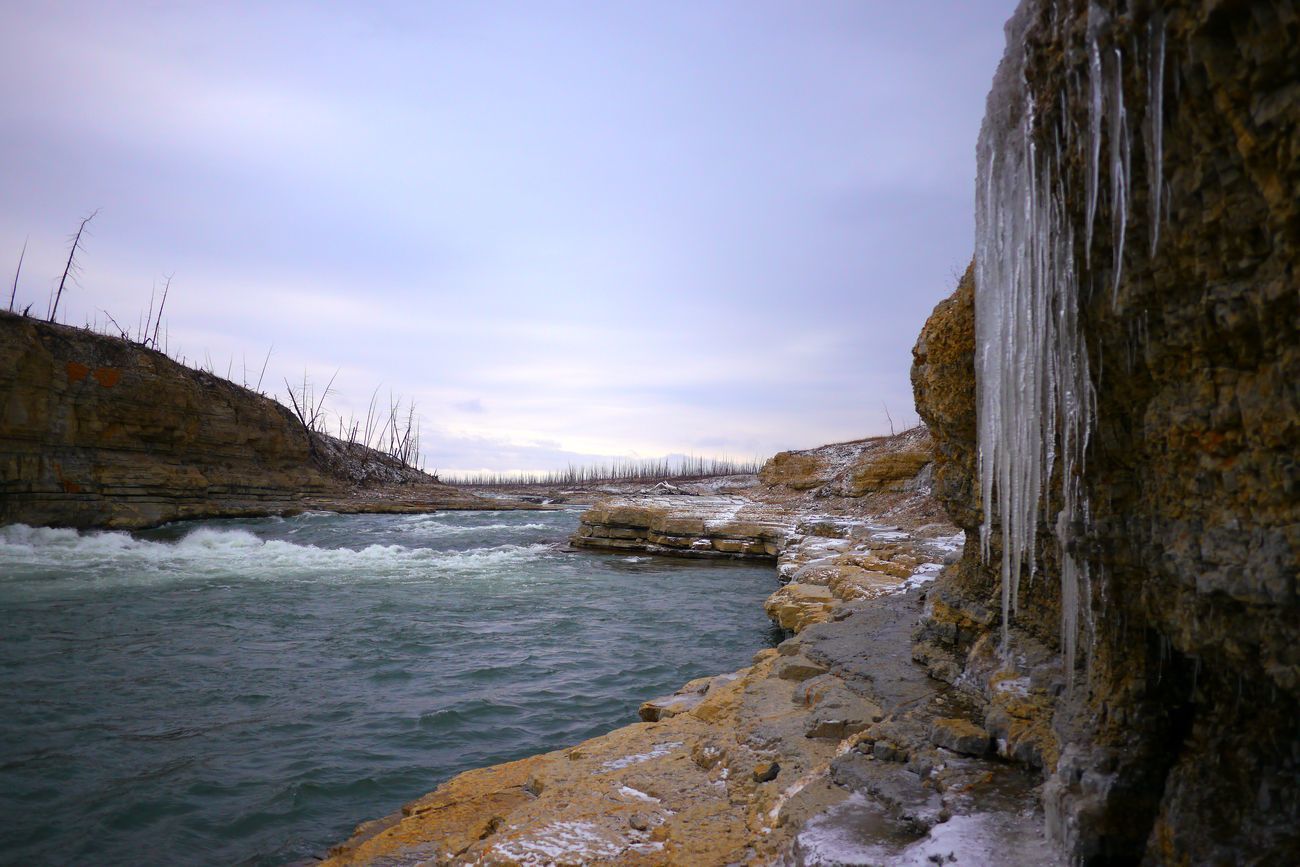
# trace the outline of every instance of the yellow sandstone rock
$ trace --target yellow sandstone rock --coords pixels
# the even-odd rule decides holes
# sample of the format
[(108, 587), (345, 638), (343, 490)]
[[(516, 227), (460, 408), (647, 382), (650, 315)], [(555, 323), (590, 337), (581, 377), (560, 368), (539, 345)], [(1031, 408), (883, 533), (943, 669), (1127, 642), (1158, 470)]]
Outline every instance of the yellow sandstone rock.
[[(334, 849), (325, 863), (334, 866), (405, 861), (497, 865), (535, 863), (555, 864), (716, 865), (771, 860), (798, 826), (797, 819), (844, 798), (847, 793), (826, 783), (827, 766), (840, 744), (832, 738), (803, 736), (809, 716), (805, 698), (795, 697), (801, 684), (774, 676), (773, 663), (785, 658), (772, 654), (729, 681), (705, 678), (705, 695), (695, 708), (659, 722), (633, 724), (569, 749), (463, 774), (404, 808), (401, 815), (360, 826), (352, 839)], [(687, 686), (698, 695), (699, 682)]]
[(811, 624), (826, 621), (838, 601), (829, 587), (817, 585), (791, 583), (769, 596), (765, 603), (765, 609), (769, 616), (783, 628), (797, 633)]
[(928, 441), (925, 448), (896, 452), (870, 452), (864, 455), (851, 471), (846, 491), (850, 496), (860, 496), (875, 491), (890, 490), (894, 491), (903, 490), (904, 484), (915, 478), (918, 472), (934, 459)]
[(769, 461), (760, 469), (759, 478), (765, 484), (771, 486), (785, 486), (795, 490), (809, 490), (817, 487), (829, 480), (830, 476), (823, 464), (813, 455), (793, 452), (780, 452)]

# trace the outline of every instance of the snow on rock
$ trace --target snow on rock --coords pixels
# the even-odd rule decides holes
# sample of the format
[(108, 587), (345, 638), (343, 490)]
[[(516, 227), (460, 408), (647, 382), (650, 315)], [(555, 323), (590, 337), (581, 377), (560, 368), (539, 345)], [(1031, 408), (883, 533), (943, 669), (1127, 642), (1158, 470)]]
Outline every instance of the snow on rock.
[(666, 742), (654, 744), (649, 752), (640, 754), (630, 755), (603, 763), (602, 768), (606, 770), (617, 770), (669, 755), (672, 751), (683, 746), (683, 742)]
[(521, 865), (576, 865), (589, 863), (593, 860), (614, 858), (622, 853), (628, 846), (621, 836), (616, 836), (592, 822), (554, 822), (540, 828), (528, 835), (498, 842), (492, 848), (496, 854)]

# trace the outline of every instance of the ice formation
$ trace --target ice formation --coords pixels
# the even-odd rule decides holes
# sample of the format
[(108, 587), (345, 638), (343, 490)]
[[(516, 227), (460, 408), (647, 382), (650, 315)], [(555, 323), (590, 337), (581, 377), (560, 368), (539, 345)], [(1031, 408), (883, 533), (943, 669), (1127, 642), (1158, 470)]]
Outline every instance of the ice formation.
[[(1142, 94), (1141, 132), (1152, 219), (1151, 251), (1155, 250), (1163, 184), (1161, 158), (1165, 47), (1163, 22), (1154, 17), (1125, 54), (1111, 17), (1098, 3), (1089, 6), (1086, 31), (1087, 82), (1068, 77), (1059, 96), (1040, 108), (1026, 80), (1024, 46), (1030, 27), (1049, 27), (1065, 42), (1068, 22), (1053, 14), (1032, 21), (1039, 4), (1024, 2), (1007, 26), (1008, 50), (994, 80), (977, 149), (976, 238), (976, 360), (980, 483), (983, 508), (982, 553), (989, 560), (994, 526), (1000, 528), (1003, 637), (1017, 608), (1021, 577), (1033, 578), (1040, 519), (1056, 538), (1061, 587), (1063, 653), (1072, 674), (1080, 631), (1090, 632), (1090, 568), (1067, 545), (1091, 519), (1081, 475), (1097, 409), (1088, 352), (1079, 324), (1081, 305), (1096, 287), (1109, 286), (1111, 303), (1119, 306), (1132, 185), (1133, 107), (1125, 104), (1125, 92)], [(1095, 224), (1109, 216), (1110, 270), (1093, 256)], [(1082, 130), (1068, 109), (1081, 101), (1087, 108)], [(1055, 478), (1059, 479), (1059, 499), (1048, 499)], [(1081, 190), (1075, 167), (1083, 167)]]

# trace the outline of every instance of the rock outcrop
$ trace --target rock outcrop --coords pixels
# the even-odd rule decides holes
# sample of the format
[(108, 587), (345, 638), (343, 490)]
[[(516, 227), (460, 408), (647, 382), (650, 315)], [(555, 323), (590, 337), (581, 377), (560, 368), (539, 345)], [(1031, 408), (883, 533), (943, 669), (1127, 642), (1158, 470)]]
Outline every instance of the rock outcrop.
[(654, 495), (621, 497), (594, 504), (582, 514), (578, 530), (570, 540), (575, 547), (608, 550), (621, 550), (674, 556), (703, 558), (775, 559), (779, 544), (790, 532), (788, 517), (780, 510), (737, 496), (708, 496), (688, 497)]
[[(776, 454), (747, 485), (730, 479), (728, 495), (719, 494), (713, 481), (682, 483), (678, 495), (667, 496), (653, 490), (637, 493), (620, 493), (597, 502), (583, 514), (578, 532), (570, 540), (575, 547), (687, 557), (755, 559), (773, 559), (806, 536), (843, 536), (844, 527), (871, 514), (877, 530), (883, 521), (902, 521), (911, 525), (948, 524), (930, 493), (933, 444), (928, 430), (923, 426), (892, 436), (866, 439)], [(875, 531), (864, 523), (860, 529), (864, 534)]]
[(881, 492), (904, 492), (923, 489), (929, 485), (929, 475), (920, 472), (933, 461), (932, 445), (928, 431), (923, 426), (894, 436), (884, 436), (822, 446), (812, 449), (780, 452), (764, 464), (758, 475), (759, 481), (774, 494), (766, 498), (769, 502), (782, 491), (804, 493), (817, 499), (836, 498), (858, 498)]
[(1300, 649), (1300, 387), (1300, 14), (1291, 2), (1206, 2), (1152, 4), (1025, 2), (1009, 27), (1009, 49), (991, 95), (982, 141), (981, 232), (976, 264), (951, 299), (937, 307), (916, 347), (913, 379), (920, 412), (937, 440), (934, 490), (969, 537), (963, 561), (947, 570), (930, 593), (916, 657), (937, 677), (974, 687), (987, 706), (986, 728), (1002, 754), (1043, 768), (1051, 830), (1073, 859), (1098, 864), (1294, 863), (1300, 860)]
[(512, 508), (514, 504), (480, 500), (368, 450), (364, 456), (325, 436), (310, 443), (303, 427), (281, 404), (219, 377), (182, 366), (163, 354), (122, 339), (0, 312), (0, 522), (87, 528), (136, 528), (183, 518), (273, 514), (312, 508), (330, 508), (342, 511), (429, 511), (436, 508)]

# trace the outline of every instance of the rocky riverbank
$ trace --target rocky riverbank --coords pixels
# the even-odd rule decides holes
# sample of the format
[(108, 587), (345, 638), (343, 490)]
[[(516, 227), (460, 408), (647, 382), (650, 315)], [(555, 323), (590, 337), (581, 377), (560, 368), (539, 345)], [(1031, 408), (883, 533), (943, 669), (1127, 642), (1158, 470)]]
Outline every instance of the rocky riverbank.
[[(911, 641), (930, 585), (961, 548), (962, 534), (936, 514), (929, 485), (928, 434), (921, 429), (899, 436), (779, 455), (743, 497), (691, 493), (626, 496), (590, 508), (572, 541), (576, 547), (690, 557), (767, 558), (774, 561), (776, 590), (765, 603), (769, 615), (792, 635), (777, 648), (760, 651), (747, 669), (690, 682), (673, 695), (644, 702), (638, 722), (571, 748), (458, 776), (396, 815), (364, 825), (331, 854), (331, 864), (532, 863), (730, 864), (792, 859), (801, 863), (832, 863), (849, 848), (921, 864), (932, 856), (986, 857), (1014, 849), (1025, 864), (1050, 863), (1031, 772), (997, 759), (1020, 748), (1020, 741), (987, 724), (985, 704), (930, 676), (925, 665), (912, 660)], [(1035, 687), (1018, 681), (1007, 684), (1000, 708), (1029, 716)], [(893, 468), (871, 486), (843, 483), (882, 463)]]
[(84, 528), (136, 528), (187, 518), (285, 514), (312, 508), (342, 511), (430, 511), (436, 509), (533, 508), (531, 504), (483, 499), (444, 484), (373, 450), (307, 432), (285, 406), (215, 375), (186, 368), (160, 352), (120, 338), (0, 312), (0, 522)]

